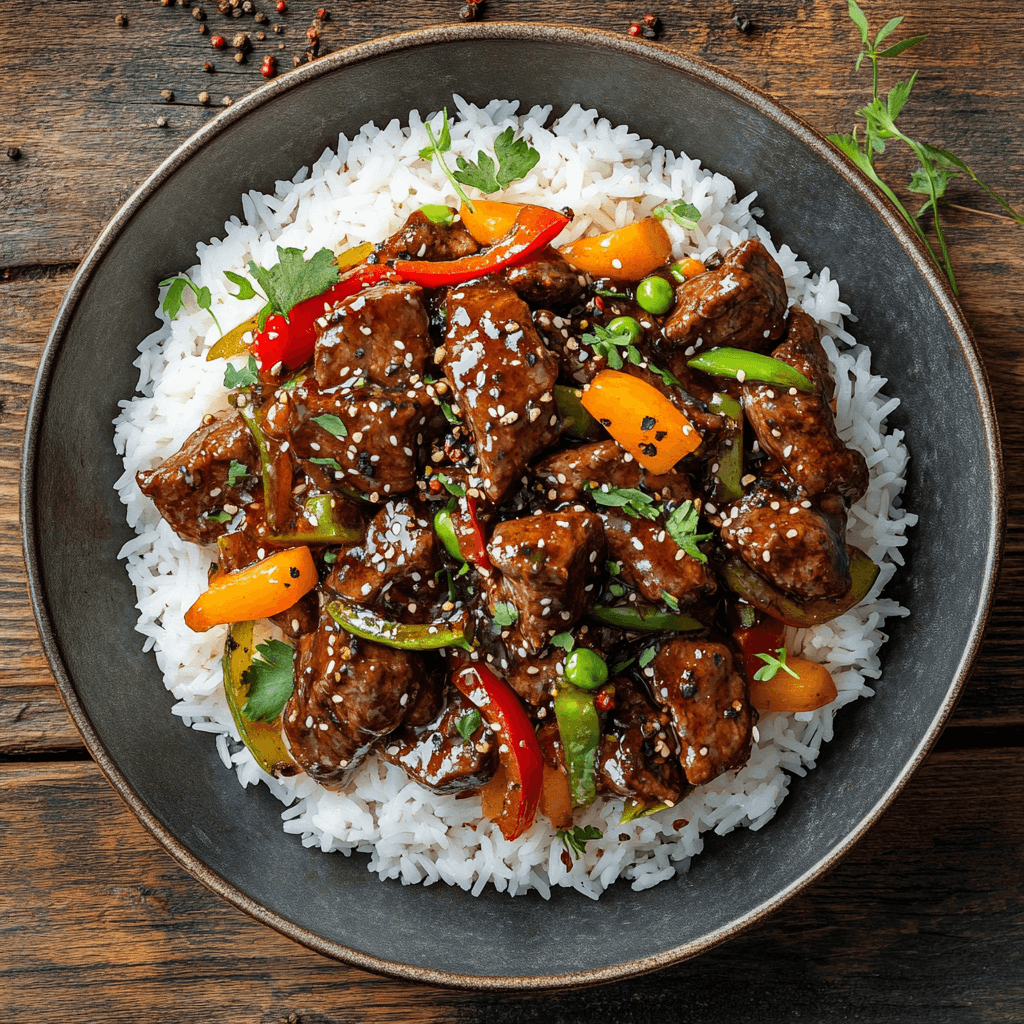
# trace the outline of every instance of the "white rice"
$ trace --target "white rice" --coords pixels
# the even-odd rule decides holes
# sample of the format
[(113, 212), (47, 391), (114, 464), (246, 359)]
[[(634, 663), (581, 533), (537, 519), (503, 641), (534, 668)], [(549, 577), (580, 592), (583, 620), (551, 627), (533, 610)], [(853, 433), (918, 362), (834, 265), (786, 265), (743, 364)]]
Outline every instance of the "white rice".
[[(513, 896), (534, 889), (547, 899), (553, 886), (570, 886), (594, 899), (620, 876), (640, 891), (683, 872), (703, 847), (703, 832), (764, 827), (786, 795), (791, 775), (805, 775), (833, 733), (833, 717), (840, 706), (873, 693), (886, 618), (909, 612), (880, 594), (899, 564), (906, 531), (918, 518), (899, 507), (908, 456), (901, 431), (886, 432), (885, 418), (898, 404), (881, 393), (886, 380), (871, 374), (870, 353), (844, 329), (851, 315), (826, 267), (815, 275), (786, 245), (778, 249), (755, 219), (755, 193), (736, 199), (732, 181), (577, 106), (549, 125), (551, 107), (537, 107), (517, 116), (518, 102), (494, 101), (481, 109), (456, 98), (451, 155), (491, 151), (494, 138), (511, 124), (540, 152), (540, 161), (527, 177), (514, 183), (500, 198), (574, 209), (576, 217), (557, 243), (622, 225), (649, 213), (664, 200), (682, 197), (702, 211), (699, 226), (690, 233), (666, 222), (678, 257), (724, 252), (746, 237), (758, 236), (782, 266), (791, 302), (799, 304), (821, 324), (837, 381), (837, 425), (844, 440), (865, 454), (871, 474), (867, 495), (851, 512), (848, 539), (882, 566), (878, 579), (864, 603), (824, 626), (788, 632), (789, 651), (826, 663), (840, 691), (833, 704), (812, 713), (762, 715), (748, 765), (694, 791), (675, 807), (621, 826), (622, 799), (602, 798), (576, 819), (603, 832), (567, 870), (561, 843), (543, 814), (525, 836), (511, 844), (480, 813), (479, 800), (437, 794), (409, 779), (401, 769), (371, 757), (345, 793), (328, 792), (305, 776), (276, 781), (265, 774), (239, 740), (221, 688), (222, 629), (195, 635), (181, 617), (205, 586), (212, 553), (178, 538), (136, 486), (135, 475), (177, 450), (205, 414), (227, 408), (223, 361), (207, 362), (204, 355), (220, 334), (209, 315), (193, 305), (169, 322), (140, 343), (138, 397), (122, 402), (114, 442), (126, 469), (116, 486), (137, 536), (120, 551), (136, 589), (143, 651), (153, 651), (183, 723), (215, 735), (219, 756), (243, 786), (263, 782), (284, 805), (283, 828), (326, 852), (367, 853), (369, 870), (406, 884), (444, 882), (477, 893), (489, 884)], [(412, 111), (408, 124), (368, 125), (267, 194), (243, 196), (244, 222), (233, 216), (221, 237), (197, 246), (198, 263), (187, 272), (192, 281), (211, 290), (214, 311), (226, 329), (258, 310), (261, 299), (241, 303), (231, 297), (224, 271), (245, 272), (249, 258), (265, 266), (277, 263), (276, 246), (334, 250), (390, 236), (423, 203), (456, 203), (456, 196), (435, 163), (418, 158), (427, 138), (419, 113)]]

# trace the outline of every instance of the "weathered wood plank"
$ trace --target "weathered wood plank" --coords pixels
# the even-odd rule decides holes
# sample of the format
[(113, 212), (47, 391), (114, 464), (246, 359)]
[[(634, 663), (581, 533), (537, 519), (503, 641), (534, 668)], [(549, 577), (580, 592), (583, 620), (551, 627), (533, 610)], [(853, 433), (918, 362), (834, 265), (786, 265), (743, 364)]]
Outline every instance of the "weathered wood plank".
[(1009, 1021), (1024, 1003), (1024, 958), (1019, 941), (1024, 880), (1024, 753), (1017, 751), (934, 754), (881, 821), (838, 868), (754, 932), (698, 959), (649, 977), (576, 993), (525, 996), (467, 995), (379, 979), (312, 954), (227, 906), (179, 869), (126, 810), (91, 763), (0, 766), (0, 825), (8, 851), (0, 903), (6, 957), (0, 958), (0, 991), (4, 992), (4, 1019), (14, 1024), (40, 1019), (237, 1022), (342, 1021), (723, 1020), (755, 1019), (764, 1023), (851, 1018), (866, 1022), (899, 1020), (908, 1022)]

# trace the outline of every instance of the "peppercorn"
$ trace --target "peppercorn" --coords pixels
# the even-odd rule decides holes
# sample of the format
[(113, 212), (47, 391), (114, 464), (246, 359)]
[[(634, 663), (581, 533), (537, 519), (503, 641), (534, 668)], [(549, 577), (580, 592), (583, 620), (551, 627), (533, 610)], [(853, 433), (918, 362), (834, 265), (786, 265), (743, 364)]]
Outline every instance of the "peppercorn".
[(209, 93), (205, 91), (201, 91), (198, 95), (198, 100), (200, 104), (204, 105), (208, 105), (210, 101), (210, 97)]
[(246, 62), (247, 60), (246, 54), (242, 51), (239, 51), (234, 54), (234, 58), (235, 62), (241, 64)]
[(166, 117), (161, 116), (156, 119), (156, 123), (157, 127), (161, 127), (162, 128), (167, 126), (167, 121)]
[(293, 66), (298, 67), (302, 64), (303, 58), (298, 55), (293, 55)]
[(115, 24), (120, 27), (127, 27), (129, 23), (129, 19), (124, 13), (116, 15), (115, 20)]
[(275, 76), (276, 72), (276, 61), (273, 55), (269, 54), (263, 58), (261, 73), (265, 78), (271, 78)]
[(231, 13), (231, 5), (229, 0), (219, 0), (217, 7), (218, 12), (229, 17)]
[(20, 148), (16, 146), (11, 146), (6, 149), (6, 154), (8, 158), (15, 161), (19, 159), (22, 154)]
[(642, 29), (640, 23), (631, 23), (628, 30), (629, 35), (636, 37), (642, 35)]
[(286, 0), (277, 0), (275, 8), (278, 13), (285, 13), (287, 10), (287, 5)]
[(262, 12), (257, 12), (254, 17), (254, 21), (259, 24), (266, 24), (269, 20), (267, 15)]
[(316, 18), (322, 21), (330, 20), (329, 19), (330, 16), (328, 11), (324, 8), (319, 8), (316, 14)]
[(467, 3), (460, 9), (459, 14), (461, 20), (466, 21), (472, 21), (477, 19), (477, 5), (472, 3)]
[(183, 7), (190, 6), (192, 0), (177, 0), (177, 6)]
[(161, 96), (167, 103), (173, 102), (174, 98), (174, 94), (171, 90), (165, 89), (161, 91)]
[(252, 14), (255, 9), (253, 3), (249, 0), (243, 0), (241, 7), (244, 13), (248, 14)]
[(211, 46), (215, 49), (220, 50), (226, 48), (226, 40), (221, 35), (216, 35), (211, 38)]
[(280, 35), (284, 33), (284, 26), (279, 24), (274, 24), (273, 29), (275, 33)]
[(732, 23), (741, 33), (748, 34), (752, 32), (754, 27), (752, 22), (743, 14), (737, 13), (732, 19)]
[(205, 61), (203, 67), (204, 72), (212, 74), (216, 71), (215, 65), (209, 61)]
[(223, 106), (230, 106), (233, 102), (230, 96), (224, 96), (221, 102)]
[(172, 0), (161, 0), (161, 5), (166, 7), (172, 5)]
[(643, 16), (643, 23), (647, 26), (656, 30), (660, 28), (660, 20), (657, 15), (649, 13)]
[(195, 20), (200, 21), (204, 21), (206, 17), (205, 11), (200, 7), (197, 6), (192, 9), (192, 15)]
[(232, 40), (232, 45), (235, 49), (244, 53), (249, 51), (251, 48), (251, 40), (247, 33), (237, 33)]
[(315, 23), (306, 30), (306, 35), (311, 45), (315, 47), (319, 43), (320, 37), (319, 31)]
[(206, 35), (208, 30), (206, 24), (200, 24), (199, 31), (200, 35)]

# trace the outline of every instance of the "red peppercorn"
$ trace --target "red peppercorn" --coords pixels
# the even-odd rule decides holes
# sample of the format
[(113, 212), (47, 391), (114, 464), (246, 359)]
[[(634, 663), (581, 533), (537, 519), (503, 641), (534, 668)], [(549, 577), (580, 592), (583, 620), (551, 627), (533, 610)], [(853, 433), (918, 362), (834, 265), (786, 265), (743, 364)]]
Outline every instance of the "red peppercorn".
[(307, 38), (312, 46), (318, 44), (320, 37), (318, 29), (315, 25), (311, 25), (306, 32)]
[(632, 23), (629, 28), (629, 34), (634, 37), (642, 35), (642, 29), (639, 23)]
[(261, 68), (261, 74), (266, 78), (273, 78), (276, 74), (276, 61), (273, 55), (268, 54), (264, 57)]
[(316, 18), (322, 21), (330, 20), (329, 19), (330, 16), (328, 11), (324, 8), (319, 8), (316, 13)]
[(211, 38), (211, 46), (215, 49), (219, 50), (226, 48), (226, 40), (221, 35), (216, 35)]
[(595, 706), (599, 711), (606, 712), (612, 709), (615, 704), (614, 691), (606, 689), (598, 692), (595, 697)]
[(657, 15), (648, 13), (643, 16), (643, 21), (646, 26), (656, 29), (660, 27), (659, 19)]
[(284, 13), (287, 9), (287, 5), (286, 0), (278, 0), (274, 8), (280, 13)]

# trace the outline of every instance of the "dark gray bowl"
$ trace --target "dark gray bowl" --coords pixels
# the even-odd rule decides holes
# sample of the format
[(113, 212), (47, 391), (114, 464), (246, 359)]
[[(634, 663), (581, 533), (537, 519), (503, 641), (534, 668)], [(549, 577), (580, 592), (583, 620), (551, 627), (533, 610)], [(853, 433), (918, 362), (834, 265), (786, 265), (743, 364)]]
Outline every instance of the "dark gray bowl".
[[(23, 476), (22, 511), (32, 597), (45, 648), (68, 709), (109, 781), (175, 859), (207, 885), (263, 922), (320, 952), (372, 971), (456, 986), (520, 989), (602, 981), (653, 969), (696, 955), (760, 919), (837, 861), (882, 812), (934, 742), (965, 681), (988, 612), (1002, 532), (1002, 485), (998, 441), (988, 388), (968, 329), (947, 287), (885, 201), (815, 132), (760, 93), (705, 65), (624, 37), (538, 26), (485, 24), (426, 31), (356, 47), (286, 75), (221, 114), (164, 163), (114, 218), (84, 262), (64, 300), (43, 356), (29, 417)], [(515, 898), (489, 891), (477, 899), (440, 884), (427, 889), (380, 882), (366, 871), (365, 857), (322, 856), (280, 831), (279, 806), (263, 789), (243, 791), (221, 764), (208, 737), (184, 728), (167, 712), (172, 700), (133, 628), (135, 595), (116, 553), (130, 535), (112, 486), (121, 469), (110, 439), (118, 401), (134, 393), (136, 343), (153, 329), (158, 280), (194, 263), (194, 243), (218, 234), (249, 188), (266, 191), (362, 124), (451, 107), (454, 91), (478, 103), (496, 96), (554, 105), (556, 115), (577, 100), (675, 150), (683, 149), (736, 180), (741, 194), (756, 188), (768, 228), (816, 267), (830, 266), (858, 318), (857, 336), (874, 347), (876, 365), (902, 403), (891, 423), (907, 432), (912, 458), (907, 504), (922, 517), (905, 551), (909, 565), (890, 590), (913, 614), (892, 624), (877, 696), (846, 709), (816, 772), (797, 782), (778, 817), (761, 832), (737, 832), (697, 861), (688, 875), (639, 894), (617, 885), (596, 904), (573, 892)]]

